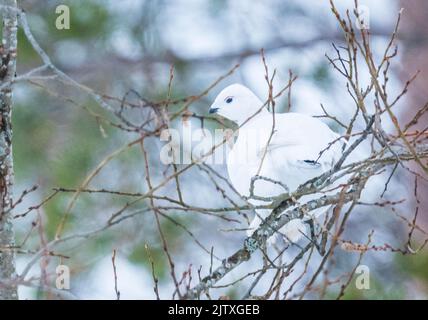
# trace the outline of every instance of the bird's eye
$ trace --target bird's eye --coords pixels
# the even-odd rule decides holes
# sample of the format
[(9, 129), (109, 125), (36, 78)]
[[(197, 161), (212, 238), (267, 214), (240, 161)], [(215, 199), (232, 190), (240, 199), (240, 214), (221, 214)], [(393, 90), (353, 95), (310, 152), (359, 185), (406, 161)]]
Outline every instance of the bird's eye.
[(234, 100), (233, 99), (232, 97), (228, 97), (228, 99), (227, 97), (225, 101), (227, 102), (225, 103), (230, 103)]

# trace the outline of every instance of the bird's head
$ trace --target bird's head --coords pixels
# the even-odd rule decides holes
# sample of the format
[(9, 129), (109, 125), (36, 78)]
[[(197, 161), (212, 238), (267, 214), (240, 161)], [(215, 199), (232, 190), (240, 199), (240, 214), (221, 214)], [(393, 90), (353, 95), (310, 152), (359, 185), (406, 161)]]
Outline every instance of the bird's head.
[(209, 113), (217, 114), (234, 122), (239, 125), (243, 124), (248, 119), (254, 115), (259, 111), (263, 104), (261, 101), (251, 90), (244, 86), (239, 84), (232, 84), (221, 91), (216, 98), (209, 110)]

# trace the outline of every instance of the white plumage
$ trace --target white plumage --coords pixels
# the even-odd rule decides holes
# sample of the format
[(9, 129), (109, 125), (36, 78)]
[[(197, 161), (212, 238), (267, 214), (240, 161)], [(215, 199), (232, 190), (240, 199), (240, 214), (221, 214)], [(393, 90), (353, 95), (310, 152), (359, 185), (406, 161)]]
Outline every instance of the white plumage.
[[(257, 175), (280, 182), (281, 184), (264, 180), (255, 180), (253, 194), (260, 197), (273, 197), (285, 192), (283, 184), (292, 192), (300, 185), (308, 180), (317, 176), (330, 169), (341, 156), (341, 143), (329, 144), (340, 137), (320, 120), (303, 114), (294, 113), (274, 114), (270, 113), (259, 98), (249, 89), (239, 84), (234, 84), (221, 91), (210, 108), (210, 113), (216, 113), (236, 123), (239, 127), (239, 135), (228, 157), (227, 164), (228, 173), (232, 184), (241, 195), (249, 196), (252, 177)], [(280, 230), (290, 241), (294, 242), (299, 240), (306, 228), (301, 220), (291, 221)], [(257, 209), (257, 214), (250, 226), (249, 236), (261, 222), (260, 218), (264, 218), (272, 211), (267, 209)], [(308, 195), (299, 199), (299, 203), (304, 203), (321, 195)], [(326, 210), (322, 208), (311, 212), (308, 218), (316, 216)], [(261, 200), (249, 199), (254, 206), (268, 203)], [(274, 131), (272, 136), (272, 127)]]

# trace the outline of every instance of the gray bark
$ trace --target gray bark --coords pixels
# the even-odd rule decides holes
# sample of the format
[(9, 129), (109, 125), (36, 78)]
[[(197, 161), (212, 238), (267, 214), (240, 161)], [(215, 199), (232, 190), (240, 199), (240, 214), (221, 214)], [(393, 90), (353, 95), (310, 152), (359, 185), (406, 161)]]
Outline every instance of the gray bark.
[[(11, 213), (12, 205), (13, 167), (12, 144), (12, 126), (11, 122), (12, 102), (12, 81), (15, 76), (16, 68), (17, 42), (17, 15), (15, 11), (11, 10), (2, 10), (3, 27), (2, 42), (0, 49), (0, 84), (1, 88), (0, 93), (0, 299), (18, 299), (17, 291), (14, 248), (15, 246), (15, 239)], [(16, 0), (2, 0), (3, 4), (7, 6), (16, 7)]]

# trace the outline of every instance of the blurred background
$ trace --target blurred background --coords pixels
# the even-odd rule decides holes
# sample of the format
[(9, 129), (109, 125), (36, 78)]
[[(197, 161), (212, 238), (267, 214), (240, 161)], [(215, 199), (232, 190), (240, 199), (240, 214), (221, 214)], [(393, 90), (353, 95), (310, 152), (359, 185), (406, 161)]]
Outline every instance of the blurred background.
[[(175, 66), (171, 97), (178, 98), (199, 94), (218, 78), (240, 62), (238, 70), (191, 107), (196, 114), (207, 115), (208, 108), (218, 92), (229, 83), (240, 82), (249, 87), (263, 99), (267, 97), (267, 87), (259, 50), (264, 47), (269, 67), (277, 70), (276, 84), (278, 89), (287, 83), (290, 69), (299, 78), (292, 87), (291, 110), (314, 115), (322, 114), (320, 104), (343, 121), (348, 121), (353, 112), (353, 102), (347, 93), (344, 80), (328, 63), (325, 54), (334, 54), (331, 43), (341, 43), (342, 35), (326, 1), (269, 0), (261, 1), (235, 0), (119, 0), (23, 0), (17, 2), (27, 13), (31, 29), (56, 66), (74, 79), (102, 94), (122, 98), (131, 88), (150, 101), (167, 98), (170, 65)], [(108, 118), (109, 114), (81, 92), (56, 81), (16, 84), (13, 116), (16, 195), (36, 184), (41, 186), (16, 209), (18, 213), (46, 198), (56, 187), (77, 188), (103, 158), (136, 136), (103, 124), (90, 113), (96, 113)], [(61, 250), (68, 258), (51, 257), (43, 259), (31, 272), (37, 276), (47, 265), (52, 271), (59, 262), (71, 266), (71, 292), (82, 298), (108, 299), (115, 298), (113, 273), (111, 258), (113, 249), (117, 249), (118, 283), (122, 298), (155, 299), (147, 245), (156, 267), (161, 298), (170, 298), (173, 287), (166, 258), (151, 214), (142, 214), (87, 241), (76, 242)], [(400, 8), (404, 9), (399, 37), (399, 53), (392, 67), (391, 92), (398, 93), (406, 82), (418, 69), (421, 73), (399, 106), (402, 121), (406, 120), (428, 100), (428, 2), (423, 0), (380, 0), (359, 2), (368, 8), (375, 57), (380, 56), (389, 40)], [(396, 298), (401, 299), (428, 298), (428, 255), (426, 250), (416, 255), (402, 255), (385, 252), (369, 252), (363, 261), (371, 270), (371, 290), (357, 290), (351, 286), (345, 298), (378, 299)], [(70, 201), (72, 193), (60, 193), (38, 210), (17, 221), (17, 244), (26, 241), (26, 247), (37, 249), (40, 242), (52, 240), (59, 222)], [(145, 190), (145, 167), (141, 152), (133, 149), (114, 159), (91, 183), (91, 187), (141, 192)], [(370, 229), (375, 229), (374, 241), (381, 244), (388, 240), (399, 247), (409, 231), (387, 208), (361, 210), (348, 226), (347, 237), (364, 242)], [(223, 257), (239, 248), (245, 233), (220, 231), (228, 224), (209, 216), (177, 212), (174, 217), (189, 228), (207, 248), (215, 247), (215, 255)], [(64, 233), (70, 234), (93, 229), (129, 200), (120, 196), (83, 194), (72, 211)], [(203, 265), (202, 274), (207, 274), (210, 257), (180, 227), (164, 219), (162, 223), (179, 275), (192, 265), (196, 279), (198, 266)], [(183, 198), (196, 205), (221, 206), (224, 200), (204, 173), (196, 170), (182, 175)], [(18, 75), (28, 71), (42, 62), (21, 33), (19, 39)], [(413, 191), (413, 177), (403, 174), (397, 176), (385, 199), (407, 199)], [(62, 3), (70, 7), (70, 30), (58, 30), (55, 26), (55, 8)], [(428, 192), (428, 183), (421, 179), (419, 187), (420, 199), (419, 224), (427, 226), (428, 198), (423, 196)], [(357, 256), (346, 252), (340, 254), (334, 267), (339, 271), (353, 265)], [(150, 155), (153, 171), (161, 175), (163, 170), (158, 161), (160, 144), (152, 143)], [(46, 294), (36, 289), (21, 287), (20, 298), (46, 298)], [(405, 202), (400, 208), (402, 214), (411, 218), (415, 209), (415, 202)], [(241, 297), (245, 283), (223, 292), (231, 297)], [(43, 231), (27, 235), (38, 215), (41, 219)], [(32, 256), (18, 254), (18, 271), (22, 270)], [(335, 1), (341, 11), (353, 8), (353, 1)], [(286, 95), (278, 101), (278, 111), (283, 111), (288, 103)], [(173, 193), (174, 185), (162, 189), (161, 194)], [(382, 192), (382, 186), (374, 184), (371, 193)], [(255, 269), (259, 262), (250, 262), (246, 270)], [(218, 123), (206, 123), (207, 129), (215, 129)], [(239, 272), (230, 274), (229, 281), (240, 277)], [(219, 165), (217, 169), (227, 176), (225, 168)], [(48, 277), (48, 283), (53, 283), (55, 277)], [(330, 123), (334, 130), (341, 130)]]

